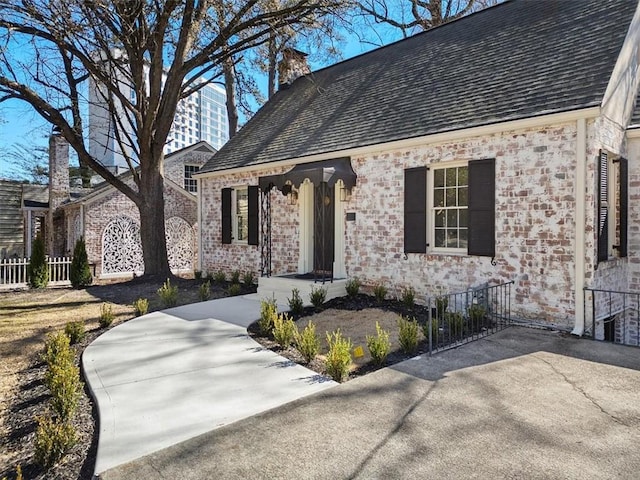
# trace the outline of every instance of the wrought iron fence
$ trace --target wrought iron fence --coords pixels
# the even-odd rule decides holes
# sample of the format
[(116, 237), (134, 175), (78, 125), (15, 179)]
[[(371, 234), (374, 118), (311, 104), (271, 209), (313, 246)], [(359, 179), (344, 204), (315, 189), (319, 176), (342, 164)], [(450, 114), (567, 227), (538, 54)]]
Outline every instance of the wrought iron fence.
[(427, 325), (425, 329), (429, 344), (429, 354), (462, 345), (494, 333), (511, 325), (511, 282), (494, 285), (487, 285), (470, 289), (464, 292), (448, 294), (427, 298), (428, 312)]
[(640, 292), (619, 291), (600, 289), (585, 288), (584, 304), (585, 308), (585, 335), (590, 336), (594, 339), (633, 346), (640, 346)]
[[(26, 287), (28, 284), (28, 272), (29, 258), (12, 258), (0, 260), (0, 288), (13, 288)], [(69, 257), (47, 257), (47, 261), (49, 269), (49, 284), (53, 286), (57, 286), (70, 284), (70, 267), (72, 259)]]

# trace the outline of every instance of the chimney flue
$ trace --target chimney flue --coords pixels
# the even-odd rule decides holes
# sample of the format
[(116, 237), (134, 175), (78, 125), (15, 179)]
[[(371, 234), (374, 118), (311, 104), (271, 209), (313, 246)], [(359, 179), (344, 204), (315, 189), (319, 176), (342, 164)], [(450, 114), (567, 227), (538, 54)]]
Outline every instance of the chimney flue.
[(283, 51), (283, 57), (278, 66), (279, 82), (279, 89), (281, 90), (286, 88), (292, 84), (297, 78), (311, 73), (310, 69), (307, 62), (307, 53), (291, 48), (285, 48)]

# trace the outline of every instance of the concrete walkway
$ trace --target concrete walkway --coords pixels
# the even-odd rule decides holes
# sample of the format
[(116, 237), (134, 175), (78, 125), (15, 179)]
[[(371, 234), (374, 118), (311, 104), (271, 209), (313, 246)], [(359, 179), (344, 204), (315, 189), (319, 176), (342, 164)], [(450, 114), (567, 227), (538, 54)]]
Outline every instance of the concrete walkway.
[(513, 327), (488, 338), (434, 356), (414, 359), (376, 372), (275, 409), (226, 426), (104, 473), (101, 480), (158, 479), (404, 479), (638, 479), (640, 470), (640, 349), (572, 338), (558, 333)]
[(246, 327), (259, 317), (260, 304), (255, 295), (214, 300), (152, 313), (121, 324), (99, 337), (85, 350), (82, 361), (86, 379), (97, 405), (100, 422), (97, 458), (95, 469), (96, 474), (225, 425), (336, 385), (337, 384), (264, 348), (247, 336)]

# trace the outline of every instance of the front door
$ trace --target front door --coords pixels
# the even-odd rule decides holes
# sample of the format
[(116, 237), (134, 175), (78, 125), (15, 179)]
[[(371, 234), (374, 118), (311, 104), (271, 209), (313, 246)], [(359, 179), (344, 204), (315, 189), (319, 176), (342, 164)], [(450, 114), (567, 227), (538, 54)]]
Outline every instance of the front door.
[(313, 249), (314, 255), (314, 277), (324, 279), (331, 279), (333, 274), (334, 251), (335, 249), (334, 241), (335, 237), (334, 233), (335, 223), (335, 203), (334, 188), (329, 186), (325, 181), (314, 187), (314, 245)]

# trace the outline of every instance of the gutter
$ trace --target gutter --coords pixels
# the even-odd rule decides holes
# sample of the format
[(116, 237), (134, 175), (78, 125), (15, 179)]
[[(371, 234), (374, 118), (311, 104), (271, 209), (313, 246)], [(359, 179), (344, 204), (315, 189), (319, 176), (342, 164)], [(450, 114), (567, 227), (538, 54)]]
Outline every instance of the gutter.
[(585, 246), (586, 234), (585, 230), (586, 208), (586, 176), (587, 170), (586, 166), (587, 160), (586, 133), (586, 120), (583, 118), (577, 120), (576, 172), (575, 194), (576, 200), (575, 235), (574, 259), (575, 275), (574, 289), (575, 317), (574, 328), (570, 334), (580, 336), (584, 335), (585, 324), (584, 293), (585, 281)]

